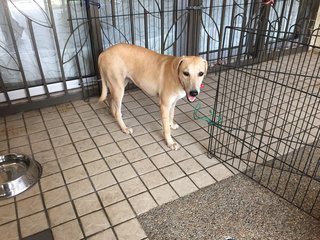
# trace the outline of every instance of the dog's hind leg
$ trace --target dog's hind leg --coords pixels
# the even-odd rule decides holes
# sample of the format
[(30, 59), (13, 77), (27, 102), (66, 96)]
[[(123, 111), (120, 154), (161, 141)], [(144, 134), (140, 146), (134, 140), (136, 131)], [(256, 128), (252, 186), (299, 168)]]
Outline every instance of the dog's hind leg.
[(122, 131), (127, 134), (131, 134), (133, 133), (133, 129), (126, 126), (122, 118), (121, 108), (122, 104), (122, 100), (124, 95), (124, 92), (126, 84), (126, 80), (124, 80), (124, 84), (122, 86), (118, 85), (116, 86), (112, 86), (112, 88), (111, 90), (111, 86), (109, 86), (111, 94), (110, 108), (113, 115), (117, 121)]

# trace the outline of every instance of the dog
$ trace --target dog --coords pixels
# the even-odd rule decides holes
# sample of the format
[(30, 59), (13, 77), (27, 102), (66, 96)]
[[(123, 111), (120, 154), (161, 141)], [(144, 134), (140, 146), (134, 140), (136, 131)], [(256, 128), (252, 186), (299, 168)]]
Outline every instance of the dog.
[(171, 135), (171, 128), (176, 130), (179, 126), (173, 122), (175, 106), (178, 100), (186, 96), (189, 102), (195, 101), (196, 97), (200, 92), (200, 87), (204, 78), (207, 73), (208, 65), (206, 60), (197, 56), (186, 56), (178, 57), (160, 54), (145, 48), (129, 44), (120, 43), (112, 46), (101, 53), (98, 59), (98, 65), (101, 77), (102, 89), (101, 96), (98, 101), (103, 102), (107, 97), (108, 87), (111, 95), (112, 96), (108, 96), (108, 103), (112, 114), (117, 121), (122, 131), (127, 134), (133, 134), (132, 128), (128, 128), (123, 121), (121, 111), (122, 100), (124, 95), (125, 88), (129, 80), (130, 80), (143, 91), (151, 96), (158, 96), (164, 136), (167, 146), (173, 150), (179, 149), (179, 145), (174, 141)]

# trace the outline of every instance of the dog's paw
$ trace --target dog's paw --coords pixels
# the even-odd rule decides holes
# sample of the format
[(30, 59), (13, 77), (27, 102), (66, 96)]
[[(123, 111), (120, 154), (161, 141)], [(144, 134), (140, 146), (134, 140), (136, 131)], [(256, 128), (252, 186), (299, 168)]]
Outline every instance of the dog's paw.
[(174, 142), (172, 144), (168, 144), (168, 147), (172, 149), (170, 150), (178, 150), (180, 147), (178, 143)]
[(129, 134), (133, 134), (133, 129), (131, 128), (126, 127), (128, 128), (122, 129), (122, 130), (124, 133)]
[(172, 123), (170, 126), (172, 127), (170, 128), (174, 130), (179, 128), (179, 125), (175, 123)]

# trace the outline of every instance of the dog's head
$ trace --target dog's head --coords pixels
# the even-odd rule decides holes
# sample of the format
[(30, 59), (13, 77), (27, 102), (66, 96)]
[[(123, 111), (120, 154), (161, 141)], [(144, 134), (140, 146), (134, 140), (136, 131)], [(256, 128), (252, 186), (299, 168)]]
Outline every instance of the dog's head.
[(200, 57), (194, 56), (188, 56), (186, 57), (181, 57), (177, 69), (178, 67), (178, 72), (179, 80), (186, 93), (187, 98), (189, 102), (194, 102), (196, 98), (196, 97), (200, 92), (200, 87), (205, 76), (207, 72), (208, 64), (207, 66), (207, 61)]

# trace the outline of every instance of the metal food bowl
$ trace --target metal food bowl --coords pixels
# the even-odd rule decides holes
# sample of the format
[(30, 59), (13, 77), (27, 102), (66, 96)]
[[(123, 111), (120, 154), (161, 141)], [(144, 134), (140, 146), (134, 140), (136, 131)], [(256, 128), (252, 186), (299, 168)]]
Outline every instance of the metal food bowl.
[(13, 154), (9, 154), (5, 155), (0, 155), (0, 199), (12, 197), (26, 190), (32, 186), (40, 179), (42, 172), (42, 168), (40, 164), (36, 161), (31, 159), (25, 155)]

